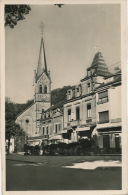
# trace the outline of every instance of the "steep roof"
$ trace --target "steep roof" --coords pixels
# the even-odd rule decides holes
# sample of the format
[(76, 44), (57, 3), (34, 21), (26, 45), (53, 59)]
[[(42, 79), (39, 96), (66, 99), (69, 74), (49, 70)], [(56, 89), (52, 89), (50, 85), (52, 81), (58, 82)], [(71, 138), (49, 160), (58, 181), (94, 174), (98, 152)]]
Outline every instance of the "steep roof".
[(58, 102), (58, 103), (44, 111), (44, 112), (48, 112), (53, 110), (57, 110), (55, 109), (59, 108), (61, 109), (63, 106), (64, 102)]
[(47, 70), (46, 55), (45, 54), (44, 41), (42, 36), (41, 41), (40, 50), (39, 54), (38, 67), (37, 66), (36, 80), (38, 80), (42, 73), (45, 72), (47, 74), (48, 74)]
[(112, 75), (109, 71), (107, 66), (103, 58), (103, 56), (101, 52), (97, 52), (99, 53), (96, 53), (92, 62), (90, 69), (94, 69), (95, 70), (94, 73), (95, 74), (98, 76), (101, 76), (106, 77)]

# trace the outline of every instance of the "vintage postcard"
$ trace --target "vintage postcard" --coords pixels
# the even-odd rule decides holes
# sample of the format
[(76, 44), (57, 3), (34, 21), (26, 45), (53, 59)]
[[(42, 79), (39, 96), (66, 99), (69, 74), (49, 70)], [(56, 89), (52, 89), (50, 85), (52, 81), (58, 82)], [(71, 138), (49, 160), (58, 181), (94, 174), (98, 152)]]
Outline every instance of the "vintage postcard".
[(3, 0), (1, 3), (1, 114), (2, 182), (2, 194), (14, 194), (79, 194), (128, 194), (127, 181), (128, 183), (128, 170), (127, 166), (128, 156), (127, 112), (127, 80), (126, 51), (126, 1), (117, 0), (105, 1), (106, 0), (98, 1), (75, 0), (51, 1), (46, 0), (34, 1), (19, 1)]

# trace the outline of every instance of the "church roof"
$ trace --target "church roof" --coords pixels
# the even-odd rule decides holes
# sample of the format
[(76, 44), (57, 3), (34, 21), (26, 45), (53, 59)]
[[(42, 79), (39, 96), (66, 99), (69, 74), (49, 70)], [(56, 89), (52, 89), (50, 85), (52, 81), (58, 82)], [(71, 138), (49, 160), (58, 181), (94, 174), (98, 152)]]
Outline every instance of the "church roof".
[(37, 69), (36, 80), (38, 80), (42, 73), (45, 72), (47, 74), (48, 74), (47, 69), (46, 57), (45, 52), (44, 44), (43, 37), (41, 39), (40, 51), (39, 54), (38, 66)]
[(108, 77), (108, 76), (112, 75), (109, 71), (109, 70), (104, 60), (103, 56), (101, 52), (97, 52), (99, 53), (96, 53), (92, 62), (90, 69), (94, 69), (95, 70), (94, 73), (98, 76)]

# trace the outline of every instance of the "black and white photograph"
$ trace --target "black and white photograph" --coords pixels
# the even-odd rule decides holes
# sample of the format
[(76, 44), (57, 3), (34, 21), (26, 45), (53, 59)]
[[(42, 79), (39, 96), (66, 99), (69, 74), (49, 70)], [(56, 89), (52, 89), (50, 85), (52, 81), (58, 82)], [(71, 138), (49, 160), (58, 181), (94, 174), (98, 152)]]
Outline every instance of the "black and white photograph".
[(92, 1), (91, 3), (84, 1), (81, 2), (75, 1), (41, 1), (33, 3), (32, 1), (20, 1), (18, 2), (4, 1), (3, 6), (4, 12), (4, 43), (5, 48), (4, 61), (3, 65), (5, 74), (4, 85), (5, 122), (3, 126), (4, 130), (3, 145), (3, 175), (4, 180), (3, 189), (4, 194), (11, 193), (17, 194), (21, 193), (25, 194), (30, 191), (32, 195), (34, 192), (48, 194), (52, 192), (66, 193), (70, 192), (87, 194), (91, 193), (96, 194), (127, 194), (126, 186), (123, 182), (123, 176), (126, 180), (127, 165), (125, 168), (127, 153), (127, 137), (126, 115), (126, 81), (125, 41), (124, 25), (125, 15), (122, 8), (126, 8), (125, 1)]

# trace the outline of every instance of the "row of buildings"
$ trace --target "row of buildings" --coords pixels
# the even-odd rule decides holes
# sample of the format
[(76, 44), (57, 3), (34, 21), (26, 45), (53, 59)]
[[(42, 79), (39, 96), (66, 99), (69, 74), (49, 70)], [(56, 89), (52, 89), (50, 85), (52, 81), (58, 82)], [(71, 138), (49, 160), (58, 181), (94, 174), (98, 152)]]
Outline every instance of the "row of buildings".
[(71, 87), (67, 90), (65, 102), (61, 102), (51, 107), (51, 82), (50, 71), (47, 70), (47, 65), (44, 44), (43, 38), (42, 37), (41, 42), (37, 71), (35, 71), (35, 82), (34, 103), (27, 109), (17, 117), (16, 121), (23, 129), (26, 133), (27, 137), (27, 142), (31, 145), (43, 144), (41, 143), (48, 144), (62, 142), (69, 143), (73, 142), (77, 142), (81, 139), (94, 139), (96, 144), (100, 148), (110, 148), (114, 150), (117, 150), (121, 148), (121, 90), (121, 70), (118, 68), (114, 74), (110, 73), (108, 68), (104, 60), (101, 52), (97, 52), (95, 55), (91, 65), (87, 68), (86, 72), (86, 76), (82, 79), (78, 85)]

